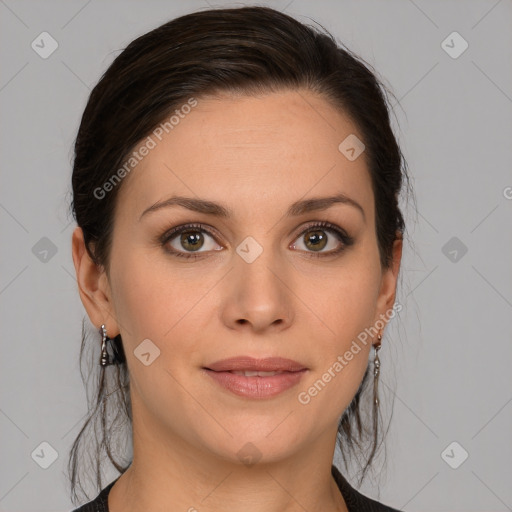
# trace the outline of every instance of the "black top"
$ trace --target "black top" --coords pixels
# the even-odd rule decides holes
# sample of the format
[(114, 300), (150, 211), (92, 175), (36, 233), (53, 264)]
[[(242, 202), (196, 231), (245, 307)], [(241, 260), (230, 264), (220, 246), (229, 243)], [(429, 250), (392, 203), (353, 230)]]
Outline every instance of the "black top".
[[(349, 512), (400, 512), (398, 509), (392, 508), (378, 502), (363, 495), (353, 488), (333, 464), (331, 472), (334, 478), (346, 503)], [(108, 503), (107, 498), (110, 490), (118, 479), (116, 479), (103, 489), (95, 499), (72, 511), (73, 512), (108, 512)]]

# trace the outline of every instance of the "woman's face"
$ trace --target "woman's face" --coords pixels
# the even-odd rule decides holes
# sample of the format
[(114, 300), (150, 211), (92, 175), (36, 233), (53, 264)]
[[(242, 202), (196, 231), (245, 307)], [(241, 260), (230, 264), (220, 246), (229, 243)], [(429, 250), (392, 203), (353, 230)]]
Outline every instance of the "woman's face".
[[(201, 100), (167, 132), (150, 135), (156, 144), (123, 181), (115, 214), (109, 278), (100, 273), (96, 286), (80, 293), (92, 321), (98, 326), (105, 322), (110, 338), (121, 332), (130, 375), (135, 435), (149, 446), (182, 446), (238, 463), (250, 460), (274, 461), (308, 449), (333, 450), (338, 419), (355, 395), (367, 367), (373, 336), (355, 352), (353, 342), (393, 307), (401, 245), (396, 243), (394, 267), (386, 271), (381, 269), (375, 229), (374, 198), (364, 150), (356, 159), (346, 145), (362, 135), (348, 119), (323, 99), (307, 91), (287, 91), (258, 97), (228, 96)], [(297, 362), (297, 367), (255, 365), (282, 371), (274, 377), (235, 375), (228, 370), (250, 368), (248, 361), (213, 372), (214, 362), (232, 358), (286, 358)], [(155, 206), (177, 196), (218, 204), (230, 215), (219, 215), (174, 204)], [(307, 210), (308, 201), (343, 195), (351, 201), (329, 203), (328, 208)], [(188, 233), (165, 236), (172, 228), (193, 224)], [(351, 242), (336, 234), (336, 229), (349, 236)], [(325, 220), (333, 227), (314, 227)], [(343, 357), (352, 348), (352, 359)]]

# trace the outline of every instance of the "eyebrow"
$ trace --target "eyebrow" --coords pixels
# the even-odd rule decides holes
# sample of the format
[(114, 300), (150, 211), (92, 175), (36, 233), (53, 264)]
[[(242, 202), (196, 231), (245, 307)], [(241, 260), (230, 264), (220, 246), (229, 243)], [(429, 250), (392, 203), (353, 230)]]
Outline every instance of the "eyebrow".
[[(233, 216), (233, 212), (231, 208), (218, 203), (203, 199), (180, 196), (174, 196), (165, 200), (157, 202), (142, 212), (139, 218), (139, 222), (145, 214), (165, 208), (180, 206), (189, 210), (222, 218), (229, 218)], [(359, 203), (347, 196), (341, 193), (334, 196), (307, 199), (297, 201), (290, 205), (285, 215), (287, 217), (292, 217), (315, 211), (320, 211), (325, 210), (336, 204), (344, 204), (352, 206), (359, 210), (366, 223), (365, 211)]]

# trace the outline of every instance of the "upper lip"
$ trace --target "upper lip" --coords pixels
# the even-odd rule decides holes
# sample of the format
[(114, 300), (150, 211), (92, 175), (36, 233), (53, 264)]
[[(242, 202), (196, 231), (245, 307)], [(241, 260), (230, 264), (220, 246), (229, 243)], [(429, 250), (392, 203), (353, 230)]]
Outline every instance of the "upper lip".
[(204, 368), (218, 372), (225, 371), (241, 371), (245, 370), (250, 371), (286, 371), (293, 372), (307, 369), (304, 365), (296, 361), (290, 359), (278, 357), (271, 357), (258, 359), (248, 356), (240, 356), (217, 361), (206, 366)]

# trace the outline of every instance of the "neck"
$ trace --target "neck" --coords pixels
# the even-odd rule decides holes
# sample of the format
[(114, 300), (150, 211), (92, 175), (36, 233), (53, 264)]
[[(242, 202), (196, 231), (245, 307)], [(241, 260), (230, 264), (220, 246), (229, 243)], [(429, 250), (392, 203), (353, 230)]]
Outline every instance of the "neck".
[(142, 437), (134, 431), (134, 455), (132, 464), (111, 489), (108, 498), (109, 512), (139, 512), (146, 509), (155, 512), (183, 511), (194, 512), (200, 511), (218, 512), (228, 510), (250, 512), (302, 512), (306, 510), (322, 510), (332, 512), (344, 512), (348, 510), (331, 473), (331, 467), (334, 448), (335, 432), (326, 433), (318, 438), (316, 444), (286, 458), (249, 465), (220, 458), (214, 454), (204, 452), (180, 439), (166, 439), (165, 444), (153, 433), (152, 437)]

